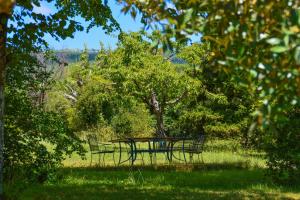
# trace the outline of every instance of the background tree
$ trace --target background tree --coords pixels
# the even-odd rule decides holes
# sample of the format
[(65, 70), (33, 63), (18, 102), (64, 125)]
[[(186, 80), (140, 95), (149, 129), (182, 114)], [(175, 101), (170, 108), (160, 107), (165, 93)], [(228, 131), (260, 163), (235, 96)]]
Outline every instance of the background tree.
[(202, 83), (202, 89), (195, 98), (188, 99), (181, 107), (182, 112), (175, 123), (187, 134), (198, 134), (204, 131), (209, 136), (215, 136), (225, 138), (241, 138), (241, 142), (247, 146), (249, 138), (247, 134), (252, 118), (250, 115), (253, 111), (254, 107), (254, 95), (250, 93), (245, 86), (236, 84), (232, 76), (222, 73), (215, 68), (211, 68), (211, 62), (213, 62), (211, 54), (210, 44), (206, 42), (194, 43), (192, 45), (183, 47), (176, 56), (186, 61), (182, 64), (180, 64), (185, 66), (186, 73), (190, 76), (201, 81)]

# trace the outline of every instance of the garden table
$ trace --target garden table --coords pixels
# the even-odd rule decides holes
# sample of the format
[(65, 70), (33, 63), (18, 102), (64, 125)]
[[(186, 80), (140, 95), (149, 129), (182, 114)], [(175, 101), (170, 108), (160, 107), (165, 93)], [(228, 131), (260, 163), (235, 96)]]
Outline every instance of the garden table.
[[(137, 154), (140, 153), (149, 153), (152, 164), (152, 154), (156, 155), (156, 153), (166, 153), (168, 161), (171, 162), (172, 160), (174, 148), (174, 144), (179, 141), (191, 140), (191, 138), (181, 137), (136, 137), (138, 138), (131, 137), (127, 137), (129, 138), (124, 138), (120, 139), (112, 140), (110, 142), (119, 144), (119, 160), (118, 164), (125, 163), (123, 162), (131, 161), (131, 165), (133, 165), (137, 158)], [(129, 154), (128, 158), (122, 161), (122, 144), (128, 145), (130, 147)], [(142, 149), (137, 147), (137, 143), (147, 143), (148, 148), (144, 148)], [(184, 152), (184, 142), (182, 142), (182, 147), (176, 149), (176, 150), (180, 150), (181, 148)]]

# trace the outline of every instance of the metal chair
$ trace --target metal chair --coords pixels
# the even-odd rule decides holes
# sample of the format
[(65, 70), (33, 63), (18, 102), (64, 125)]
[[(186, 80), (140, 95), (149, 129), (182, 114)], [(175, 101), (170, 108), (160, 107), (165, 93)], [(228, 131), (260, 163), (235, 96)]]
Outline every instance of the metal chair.
[(200, 155), (201, 157), (201, 162), (204, 163), (203, 159), (203, 155), (202, 154), (204, 149), (205, 135), (200, 135), (199, 137), (191, 141), (184, 142), (183, 147), (183, 149), (184, 159), (187, 164), (187, 160), (185, 154), (188, 153), (188, 155), (189, 153), (190, 163), (193, 163), (193, 156), (196, 155), (198, 156), (198, 160), (200, 160)]
[(112, 143), (108, 143), (98, 142), (97, 136), (93, 134), (91, 134), (87, 136), (87, 140), (89, 145), (91, 155), (91, 159), (90, 164), (91, 166), (92, 164), (93, 155), (98, 154), (98, 161), (100, 165), (101, 155), (103, 155), (102, 161), (103, 159), (103, 163), (105, 166), (105, 155), (108, 154), (112, 154), (114, 163), (116, 166), (115, 159), (115, 155), (114, 157), (115, 149), (115, 148), (113, 144)]

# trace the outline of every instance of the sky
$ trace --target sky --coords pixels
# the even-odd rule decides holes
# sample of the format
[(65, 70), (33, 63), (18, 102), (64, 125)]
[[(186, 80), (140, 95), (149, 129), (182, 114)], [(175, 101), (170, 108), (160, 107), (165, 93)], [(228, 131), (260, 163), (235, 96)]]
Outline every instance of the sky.
[[(105, 34), (101, 27), (96, 27), (91, 29), (88, 33), (86, 31), (78, 32), (74, 33), (74, 38), (70, 38), (63, 40), (57, 41), (48, 34), (45, 38), (48, 43), (50, 48), (58, 50), (63, 49), (83, 49), (85, 45), (90, 49), (99, 49), (100, 45), (100, 41), (107, 47), (115, 48), (117, 41), (117, 33)], [(120, 25), (122, 30), (126, 32), (131, 31), (138, 31), (143, 28), (143, 24), (141, 23), (138, 18), (135, 20), (129, 15), (124, 15), (121, 11), (121, 6), (114, 1), (109, 1), (109, 5), (111, 8), (113, 15)], [(34, 12), (41, 13), (46, 15), (55, 12), (55, 8), (53, 5), (42, 2), (40, 7), (34, 6)], [(83, 19), (79, 19), (83, 25), (87, 24)]]
[[(46, 35), (45, 38), (48, 43), (50, 48), (58, 50), (65, 49), (83, 49), (86, 44), (88, 49), (100, 49), (100, 41), (107, 47), (111, 47), (115, 49), (117, 41), (117, 33), (105, 34), (101, 27), (96, 27), (91, 29), (88, 33), (86, 31), (78, 32), (74, 33), (74, 38), (70, 38), (63, 40), (57, 41), (50, 36), (51, 35)], [(115, 1), (109, 1), (109, 5), (111, 8), (114, 17), (118, 22), (122, 30), (126, 32), (133, 31), (138, 31), (142, 29), (144, 25), (140, 21), (140, 16), (138, 15), (135, 21), (130, 15), (124, 15), (121, 11), (122, 6), (117, 4)], [(42, 1), (40, 7), (34, 6), (34, 12), (41, 13), (46, 15), (55, 12), (55, 7), (52, 5)], [(80, 19), (83, 25), (88, 24), (82, 19)], [(197, 40), (199, 38), (194, 36), (193, 40)]]

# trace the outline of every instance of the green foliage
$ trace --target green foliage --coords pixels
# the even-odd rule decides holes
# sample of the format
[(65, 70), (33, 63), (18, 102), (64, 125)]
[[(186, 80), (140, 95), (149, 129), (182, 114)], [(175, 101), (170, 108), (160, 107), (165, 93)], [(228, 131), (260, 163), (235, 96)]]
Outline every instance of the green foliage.
[(35, 107), (24, 90), (16, 90), (12, 88), (6, 88), (6, 111), (5, 126), (6, 132), (4, 153), (5, 163), (4, 168), (6, 180), (11, 181), (17, 178), (21, 177), (30, 181), (34, 181), (43, 182), (49, 179), (53, 174), (52, 172), (57, 168), (66, 155), (69, 155), (73, 152), (77, 152), (81, 154), (83, 150), (78, 139), (73, 134), (66, 125), (67, 125), (64, 120), (59, 114), (52, 112), (46, 112), (40, 107)]
[(270, 170), (270, 175), (276, 180), (282, 183), (289, 183), (297, 181), (297, 180), (300, 175), (300, 139), (299, 141), (300, 133), (300, 112), (299, 108), (291, 110), (288, 114), (286, 114), (289, 120), (284, 124), (279, 124), (273, 125), (274, 129), (268, 130), (265, 140), (265, 148), (267, 152), (268, 161), (268, 165)]
[[(87, 62), (87, 50), (85, 50), (81, 56), (81, 61), (70, 66), (66, 75), (51, 93), (52, 95), (47, 103), (49, 108), (51, 109), (60, 107), (65, 116), (69, 119), (69, 126), (75, 131), (82, 136), (89, 132), (93, 132), (98, 134), (100, 139), (110, 139), (118, 135), (119, 137), (137, 135), (150, 135), (153, 133), (152, 122), (149, 112), (145, 110), (144, 106), (135, 99), (137, 98), (129, 94), (125, 82), (128, 72), (124, 65), (121, 51), (118, 49), (114, 51), (104, 49), (103, 44), (96, 58), (95, 62)], [(57, 95), (61, 98), (51, 99)], [(62, 97), (66, 100), (59, 101)]]
[[(159, 51), (154, 51), (151, 47), (150, 43), (142, 40), (142, 35), (135, 33), (128, 35), (123, 35), (119, 46), (119, 50), (125, 59), (124, 77), (125, 77), (124, 85), (127, 92), (137, 98), (141, 102), (145, 104), (153, 115), (154, 115), (157, 122), (156, 127), (157, 134), (164, 134), (166, 130), (164, 124), (165, 111), (171, 107), (179, 103), (188, 97), (196, 96), (201, 86), (201, 82), (188, 76), (184, 71), (180, 70), (172, 63), (161, 55)], [(131, 53), (128, 55), (129, 48)]]
[[(257, 124), (263, 127), (268, 136), (265, 142), (269, 154), (271, 169), (278, 175), (277, 171), (286, 171), (289, 177), (293, 177), (294, 166), (281, 163), (293, 162), (294, 156), (289, 150), (289, 144), (294, 144), (293, 137), (289, 137), (289, 132), (284, 131), (281, 136), (288, 141), (278, 140), (277, 129), (294, 125), (293, 121), (287, 113), (298, 107), (300, 102), (299, 87), (300, 81), (299, 66), (300, 20), (299, 0), (277, 1), (266, 1), (212, 0), (158, 1), (136, 1), (126, 0), (124, 11), (129, 12), (141, 11), (143, 15), (142, 21), (146, 24), (163, 21), (165, 33), (165, 43), (169, 45), (170, 38), (174, 37), (181, 40), (195, 33), (201, 33), (203, 40), (210, 41), (213, 61), (210, 66), (225, 74), (231, 74), (234, 79), (238, 80), (239, 84), (248, 86), (249, 94), (255, 94), (257, 99), (255, 116)], [(287, 155), (280, 154), (287, 151)], [(273, 140), (279, 142), (274, 144)]]
[[(149, 116), (149, 113), (153, 115), (157, 122), (156, 129), (161, 131), (165, 131), (163, 126), (165, 110), (177, 104), (188, 96), (193, 96), (201, 86), (200, 81), (192, 78), (168, 60), (159, 52), (151, 49), (151, 43), (145, 40), (145, 35), (141, 33), (133, 33), (127, 34), (123, 33), (120, 37), (117, 50), (104, 49), (102, 45), (94, 63), (85, 62), (87, 67), (83, 67), (83, 61), (68, 68), (70, 72), (64, 79), (62, 84), (66, 86), (67, 91), (69, 92), (67, 96), (73, 105), (71, 105), (74, 117), (68, 117), (75, 120), (76, 130), (82, 130), (105, 125), (112, 126), (117, 134), (126, 135), (147, 135), (152, 134), (153, 128), (153, 123)], [(156, 108), (153, 101), (154, 95), (158, 105)], [(148, 112), (144, 111), (144, 106), (148, 108)], [(86, 50), (81, 57), (86, 57)], [(69, 104), (65, 105), (69, 108)]]
[(144, 137), (153, 135), (154, 131), (153, 124), (153, 120), (150, 115), (148, 110), (146, 109), (144, 105), (140, 104), (140, 105), (133, 106), (131, 111), (121, 111), (116, 115), (113, 117), (112, 122), (112, 126), (119, 137), (124, 135), (128, 136), (137, 137)]
[(84, 88), (81, 89), (79, 93), (78, 99), (76, 103), (76, 111), (79, 118), (81, 124), (78, 124), (78, 127), (84, 128), (96, 125), (102, 121), (110, 121), (116, 111), (116, 102), (112, 99), (116, 98), (112, 87), (110, 82), (105, 80), (98, 76), (93, 76), (89, 81), (85, 82)]
[(80, 56), (80, 63), (81, 67), (85, 68), (83, 69), (88, 69), (89, 65), (89, 56), (87, 46), (85, 46), (83, 51), (81, 55)]
[[(4, 169), (9, 180), (19, 172), (27, 172), (26, 178), (42, 182), (48, 179), (49, 173), (58, 166), (65, 153), (69, 154), (74, 151), (82, 152), (82, 149), (78, 139), (73, 135), (66, 123), (65, 117), (53, 112), (48, 112), (43, 109), (46, 96), (46, 91), (50, 88), (49, 71), (43, 62), (48, 59), (41, 53), (49, 47), (44, 37), (47, 33), (56, 39), (64, 39), (68, 37), (73, 37), (74, 31), (82, 31), (84, 28), (76, 17), (79, 16), (89, 22), (87, 31), (95, 26), (102, 26), (106, 32), (110, 32), (121, 29), (113, 17), (110, 9), (107, 4), (107, 1), (77, 1), (49, 0), (46, 2), (52, 4), (56, 7), (49, 13), (40, 13), (35, 11), (34, 7), (40, 7), (42, 2), (35, 0), (17, 1), (14, 9), (11, 15), (0, 15), (2, 33), (0, 37), (2, 50), (1, 57), (1, 71), (7, 71), (7, 80), (6, 103), (5, 108), (6, 112), (5, 123), (5, 143), (4, 156), (5, 160)], [(61, 105), (55, 104), (61, 109), (70, 111), (70, 107), (61, 108), (65, 104), (61, 102)], [(9, 25), (7, 28), (5, 22), (9, 16)]]
[(174, 115), (175, 120), (169, 124), (170, 129), (174, 128), (173, 133), (196, 136), (205, 133), (208, 137), (237, 138), (241, 138), (241, 142), (248, 145), (248, 137), (247, 133), (251, 119), (250, 114), (252, 111), (254, 100), (243, 87), (238, 86), (230, 77), (223, 74), (210, 67), (212, 62), (211, 57), (211, 51), (208, 43), (195, 43), (190, 46), (183, 47), (179, 52), (178, 56), (185, 61), (184, 68), (187, 74), (195, 79), (201, 80), (202, 84), (202, 88), (201, 89), (194, 98), (188, 98), (184, 103), (179, 105), (175, 110), (170, 110), (170, 115)]
[(82, 155), (83, 149), (78, 138), (73, 134), (67, 125), (66, 119), (55, 110), (55, 112), (49, 112), (44, 109), (46, 97), (46, 91), (52, 88), (51, 69), (46, 66), (47, 62), (52, 56), (51, 52), (36, 54), (27, 54), (19, 49), (16, 53), (16, 58), (9, 63), (15, 67), (8, 67), (6, 77), (7, 83), (5, 94), (6, 98), (5, 113), (5, 122), (4, 167), (5, 181), (15, 181), (15, 179), (22, 179), (26, 181), (41, 182), (55, 178), (55, 171), (65, 157), (73, 152), (76, 152)]

